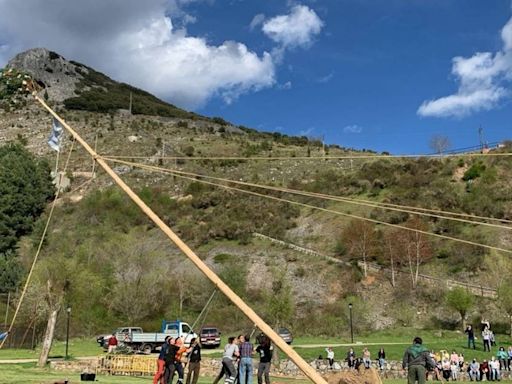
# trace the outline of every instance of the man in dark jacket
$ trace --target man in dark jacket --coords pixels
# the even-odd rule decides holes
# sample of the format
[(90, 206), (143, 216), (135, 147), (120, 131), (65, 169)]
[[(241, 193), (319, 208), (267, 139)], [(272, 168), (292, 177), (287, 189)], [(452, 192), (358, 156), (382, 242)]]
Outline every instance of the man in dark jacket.
[(189, 359), (189, 367), (186, 382), (186, 384), (197, 384), (198, 378), (199, 378), (201, 355), (201, 347), (199, 343), (196, 338), (192, 338), (190, 342), (190, 347), (187, 352)]
[(415, 384), (416, 380), (420, 384), (425, 384), (426, 378), (426, 371), (435, 368), (435, 363), (430, 355), (430, 353), (422, 344), (422, 340), (420, 337), (416, 337), (413, 341), (413, 345), (406, 350), (403, 357), (403, 369), (408, 369), (408, 384)]

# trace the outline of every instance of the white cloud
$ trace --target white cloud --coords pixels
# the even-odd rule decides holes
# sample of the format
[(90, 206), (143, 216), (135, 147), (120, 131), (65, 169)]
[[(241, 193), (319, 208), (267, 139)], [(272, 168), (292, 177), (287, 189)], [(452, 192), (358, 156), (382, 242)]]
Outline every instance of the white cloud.
[(315, 11), (304, 5), (297, 5), (291, 8), (290, 14), (284, 15), (280, 15), (267, 20), (263, 23), (262, 30), (267, 36), (283, 48), (306, 47), (310, 46), (314, 40), (315, 36), (319, 34), (324, 24)]
[(459, 82), (459, 88), (455, 94), (423, 102), (417, 112), (421, 116), (446, 117), (463, 117), (479, 111), (496, 108), (511, 93), (504, 87), (512, 78), (512, 17), (502, 29), (501, 34), (503, 42), (503, 49), (494, 54), (487, 52), (479, 52), (468, 58), (456, 57), (452, 60), (452, 73)]
[[(4, 64), (7, 59), (22, 50), (38, 46), (43, 46), (60, 53), (68, 58), (79, 61), (105, 72), (116, 79), (141, 87), (178, 105), (190, 108), (198, 107), (214, 96), (221, 96), (228, 104), (242, 94), (271, 86), (275, 83), (275, 64), (269, 52), (259, 55), (240, 42), (227, 41), (219, 45), (210, 45), (204, 38), (189, 36), (185, 29), (174, 29), (169, 11), (172, 15), (178, 12), (183, 4), (201, 0), (176, 0), (169, 3), (164, 0), (90, 0), (86, 2), (59, 0), (44, 2), (37, 0), (14, 1), (0, 0), (0, 35), (9, 48), (0, 49), (0, 65)], [(185, 23), (194, 21), (194, 17), (182, 12)], [(27, 15), (38, 15), (32, 19), (27, 24)]]
[(355, 125), (350, 125), (346, 126), (343, 128), (343, 132), (346, 133), (358, 134), (362, 132), (364, 128), (358, 125), (354, 124)]
[(265, 19), (265, 15), (263, 14), (258, 14), (254, 16), (249, 26), (251, 30), (252, 30), (263, 23)]
[(287, 81), (287, 82), (280, 84), (277, 85), (277, 88), (281, 90), (288, 90), (292, 88), (292, 83), (291, 81)]

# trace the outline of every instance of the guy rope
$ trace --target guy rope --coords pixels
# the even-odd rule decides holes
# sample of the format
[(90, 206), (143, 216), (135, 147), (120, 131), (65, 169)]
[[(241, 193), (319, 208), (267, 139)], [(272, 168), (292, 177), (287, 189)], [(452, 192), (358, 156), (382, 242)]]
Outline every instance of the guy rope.
[(107, 163), (102, 156), (98, 155), (84, 139), (75, 131), (50, 107), (34, 91), (33, 96), (76, 140), (97, 162), (115, 182), (132, 200), (162, 231), (197, 267), (225, 296), (229, 299), (264, 333), (271, 339), (274, 344), (286, 354), (311, 381), (318, 384), (327, 384), (326, 380), (314, 369), (294, 350), (267, 324), (263, 321), (259, 315), (250, 307), (204, 263), (192, 249), (168, 226), (151, 209), (113, 170)]

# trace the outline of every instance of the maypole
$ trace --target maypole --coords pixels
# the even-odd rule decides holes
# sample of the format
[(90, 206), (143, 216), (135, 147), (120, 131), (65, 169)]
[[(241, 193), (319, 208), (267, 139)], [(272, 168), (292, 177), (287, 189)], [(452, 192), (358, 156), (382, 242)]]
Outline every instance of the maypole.
[(166, 225), (154, 211), (147, 205), (143, 201), (112, 169), (107, 163), (102, 156), (98, 155), (79, 134), (70, 127), (52, 108), (47, 105), (45, 101), (38, 96), (36, 92), (32, 92), (34, 97), (74, 138), (85, 149), (116, 183), (132, 200), (196, 266), (209, 280), (251, 320), (254, 324), (258, 328), (272, 340), (274, 344), (286, 354), (298, 367), (307, 377), (317, 384), (327, 384), (326, 380), (314, 369), (294, 350), (267, 324), (234, 292), (211, 270), (181, 238), (174, 233), (170, 227)]

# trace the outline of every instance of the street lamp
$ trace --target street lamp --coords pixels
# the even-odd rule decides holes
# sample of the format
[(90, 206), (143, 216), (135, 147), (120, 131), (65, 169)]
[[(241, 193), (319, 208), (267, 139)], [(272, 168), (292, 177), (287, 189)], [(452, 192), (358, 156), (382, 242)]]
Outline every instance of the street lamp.
[(71, 307), (67, 307), (66, 311), (67, 315), (67, 320), (66, 335), (66, 339), (65, 356), (66, 361), (68, 358), (68, 352), (69, 336), (70, 318), (71, 311)]
[(353, 306), (352, 303), (349, 303), (349, 311), (350, 327), (351, 341), (352, 345), (354, 343), (353, 328), (353, 321), (352, 310)]

